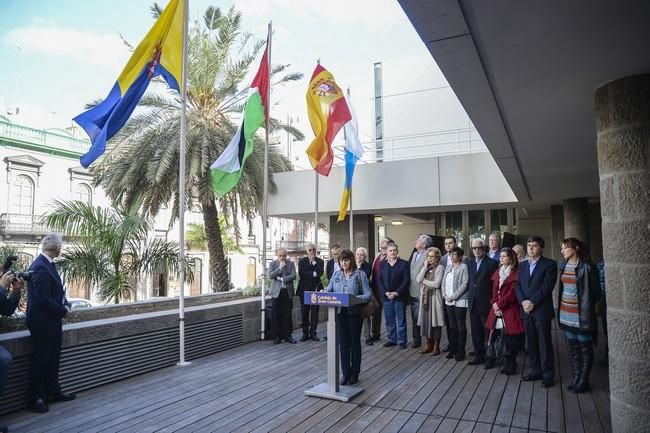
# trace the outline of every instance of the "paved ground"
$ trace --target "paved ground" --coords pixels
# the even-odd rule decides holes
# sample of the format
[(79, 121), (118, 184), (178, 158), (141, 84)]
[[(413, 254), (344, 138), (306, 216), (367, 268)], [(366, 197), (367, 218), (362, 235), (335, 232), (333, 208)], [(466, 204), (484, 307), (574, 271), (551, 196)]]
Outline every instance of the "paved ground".
[[(362, 371), (359, 385), (366, 391), (348, 404), (304, 396), (304, 390), (325, 380), (326, 342), (273, 345), (269, 342), (257, 342), (197, 360), (190, 366), (168, 368), (81, 393), (76, 401), (52, 405), (49, 413), (40, 415), (22, 411), (3, 417), (12, 432), (267, 432), (509, 432), (540, 431), (579, 433), (611, 432), (607, 368), (595, 366), (592, 376), (592, 392), (579, 395), (566, 391), (565, 386), (570, 377), (567, 348), (563, 335), (556, 329), (554, 337), (559, 374), (556, 386), (547, 390), (538, 382), (522, 382), (519, 375), (509, 377), (498, 373), (498, 368), (487, 371), (480, 366), (420, 354), (414, 349), (383, 348), (380, 344), (364, 347)], [(518, 373), (522, 370), (523, 357), (520, 356)]]

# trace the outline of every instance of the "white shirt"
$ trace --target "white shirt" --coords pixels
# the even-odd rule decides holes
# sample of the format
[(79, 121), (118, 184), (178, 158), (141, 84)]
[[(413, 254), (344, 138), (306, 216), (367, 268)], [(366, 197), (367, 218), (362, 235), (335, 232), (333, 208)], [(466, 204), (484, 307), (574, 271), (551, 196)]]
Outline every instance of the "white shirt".
[[(451, 271), (448, 272), (445, 277), (445, 294), (448, 298), (452, 296), (454, 292), (453, 288), (454, 272), (455, 271), (452, 267)], [(448, 305), (452, 306), (456, 303), (453, 301), (446, 301), (444, 302)]]

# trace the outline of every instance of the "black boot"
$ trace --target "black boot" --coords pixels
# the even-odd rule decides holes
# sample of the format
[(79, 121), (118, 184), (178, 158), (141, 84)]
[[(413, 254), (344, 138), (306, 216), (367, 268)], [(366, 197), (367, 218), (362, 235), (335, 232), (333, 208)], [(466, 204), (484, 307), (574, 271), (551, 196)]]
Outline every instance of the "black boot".
[(572, 379), (566, 388), (573, 391), (579, 378), (581, 367), (582, 362), (582, 358), (580, 344), (578, 340), (568, 339), (569, 351), (569, 357), (571, 365)]
[(590, 389), (589, 382), (589, 376), (592, 368), (594, 355), (592, 342), (579, 342), (581, 357), (582, 359), (579, 377), (573, 389), (574, 393), (580, 393), (588, 391)]

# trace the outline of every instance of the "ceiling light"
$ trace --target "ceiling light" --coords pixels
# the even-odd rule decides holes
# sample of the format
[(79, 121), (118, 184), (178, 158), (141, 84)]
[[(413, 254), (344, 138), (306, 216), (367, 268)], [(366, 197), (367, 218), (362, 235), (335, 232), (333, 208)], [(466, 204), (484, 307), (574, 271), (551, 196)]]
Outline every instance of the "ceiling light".
[(402, 220), (394, 220), (390, 223), (393, 225), (402, 225), (404, 224)]
[(374, 217), (374, 221), (377, 222), (381, 222), (383, 221), (383, 217), (381, 215), (377, 215)]

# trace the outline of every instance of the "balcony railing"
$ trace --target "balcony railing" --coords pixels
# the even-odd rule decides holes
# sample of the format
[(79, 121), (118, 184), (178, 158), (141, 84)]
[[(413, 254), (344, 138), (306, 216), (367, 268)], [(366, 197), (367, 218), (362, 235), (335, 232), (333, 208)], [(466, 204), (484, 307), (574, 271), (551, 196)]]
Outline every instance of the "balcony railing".
[[(488, 150), (477, 130), (473, 127), (459, 129), (439, 131), (429, 133), (385, 138), (381, 140), (374, 140), (363, 142), (364, 154), (360, 163), (370, 163), (412, 159), (460, 154), (488, 152)], [(345, 165), (345, 151), (344, 146), (334, 146), (335, 158), (334, 165)]]
[(39, 215), (27, 215), (4, 213), (0, 215), (0, 233), (5, 234), (43, 234), (47, 232), (47, 227), (43, 221), (43, 217)]
[(0, 120), (0, 138), (4, 138), (12, 141), (21, 142), (44, 147), (82, 154), (86, 152), (90, 146), (90, 141), (70, 136), (62, 132), (58, 132), (32, 128)]

